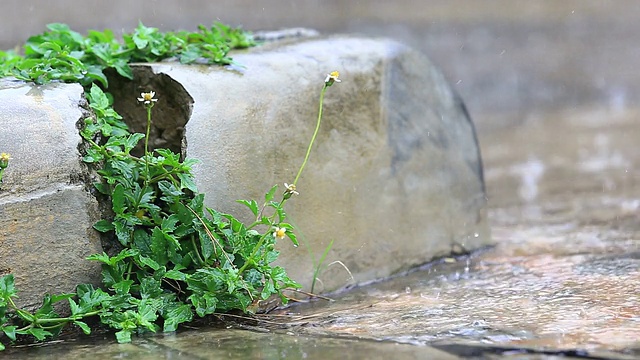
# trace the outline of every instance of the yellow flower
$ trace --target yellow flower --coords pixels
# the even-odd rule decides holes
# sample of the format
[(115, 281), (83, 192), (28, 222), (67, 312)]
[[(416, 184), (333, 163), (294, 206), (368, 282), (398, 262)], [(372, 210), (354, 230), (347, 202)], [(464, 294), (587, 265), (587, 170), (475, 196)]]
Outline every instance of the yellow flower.
[(157, 102), (158, 100), (159, 99), (154, 99), (155, 93), (154, 91), (151, 91), (147, 93), (143, 92), (139, 95), (141, 95), (141, 97), (136, 99), (140, 102), (142, 102), (146, 105), (148, 105), (152, 103), (153, 102)]
[(300, 192), (296, 191), (296, 187), (294, 184), (290, 184), (284, 183), (285, 188), (284, 197), (287, 198), (287, 199), (291, 197), (291, 195), (299, 195), (299, 193)]
[(275, 227), (273, 234), (274, 238), (281, 239), (283, 239), (284, 238), (286, 233), (286, 229), (284, 228)]
[(338, 79), (339, 75), (339, 73), (338, 71), (334, 71), (329, 74), (327, 74), (327, 76), (325, 79), (325, 83), (327, 86), (331, 86), (334, 82), (340, 82), (342, 81)]
[(0, 154), (0, 169), (5, 169), (8, 165), (10, 158), (11, 160), (10, 154), (4, 152)]

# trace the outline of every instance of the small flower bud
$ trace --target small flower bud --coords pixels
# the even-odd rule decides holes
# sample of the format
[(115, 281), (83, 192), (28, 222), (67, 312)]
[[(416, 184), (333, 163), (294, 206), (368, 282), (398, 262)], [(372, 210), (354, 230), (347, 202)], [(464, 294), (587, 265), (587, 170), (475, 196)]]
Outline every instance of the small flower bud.
[(11, 160), (10, 154), (4, 152), (0, 154), (0, 169), (5, 169), (8, 165), (10, 158)]
[(340, 82), (342, 81), (338, 79), (339, 76), (339, 72), (338, 71), (334, 71), (329, 74), (327, 74), (327, 76), (325, 79), (325, 84), (327, 87), (333, 85), (334, 82)]

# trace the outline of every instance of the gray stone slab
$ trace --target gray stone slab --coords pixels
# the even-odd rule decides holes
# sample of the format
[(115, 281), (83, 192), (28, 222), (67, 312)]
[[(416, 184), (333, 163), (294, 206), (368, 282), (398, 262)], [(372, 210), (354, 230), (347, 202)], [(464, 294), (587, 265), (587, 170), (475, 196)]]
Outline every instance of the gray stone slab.
[(102, 251), (99, 236), (91, 227), (98, 218), (96, 199), (89, 193), (87, 183), (88, 171), (81, 161), (78, 149), (81, 139), (75, 124), (84, 117), (81, 107), (83, 89), (80, 85), (58, 84), (39, 86), (0, 79), (0, 151), (10, 153), (12, 158), (4, 176), (0, 189), (0, 269), (3, 274), (11, 273), (15, 276), (21, 305), (32, 306), (40, 304), (44, 293), (73, 292), (78, 283), (99, 282), (99, 266), (84, 259), (90, 254)]
[(333, 37), (271, 44), (233, 55), (239, 67), (229, 68), (178, 65), (173, 63), (142, 65), (181, 84), (193, 100), (193, 110), (186, 127), (187, 155), (203, 161), (194, 169), (199, 189), (207, 194), (207, 205), (234, 214), (249, 214), (235, 199), (262, 198), (265, 191), (275, 184), (292, 183), (316, 124), (318, 100), (325, 76), (330, 71), (339, 70), (343, 81), (328, 89), (325, 99), (324, 119), (308, 165), (298, 183), (300, 195), (287, 203), (290, 219), (298, 227), (302, 247), (296, 249), (287, 242), (281, 242), (281, 262), (293, 277), (308, 288), (313, 278), (314, 264), (332, 239), (335, 245), (324, 263), (330, 265), (318, 276), (322, 285), (315, 290), (327, 291), (388, 276), (449, 253), (455, 243), (473, 249), (491, 242), (484, 212), (485, 202), (481, 162), (472, 124), (462, 103), (439, 72), (424, 56), (395, 41), (354, 37)]

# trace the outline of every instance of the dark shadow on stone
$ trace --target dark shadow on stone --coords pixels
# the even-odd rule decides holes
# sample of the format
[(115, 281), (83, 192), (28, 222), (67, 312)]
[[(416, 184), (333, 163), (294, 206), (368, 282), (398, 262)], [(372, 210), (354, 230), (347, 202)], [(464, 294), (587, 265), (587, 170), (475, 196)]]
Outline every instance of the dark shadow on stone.
[[(184, 135), (184, 128), (191, 116), (194, 100), (181, 84), (165, 74), (155, 74), (150, 66), (142, 65), (135, 65), (131, 67), (134, 75), (134, 80), (127, 79), (119, 75), (114, 71), (105, 72), (110, 82), (108, 91), (114, 96), (114, 108), (122, 117), (129, 127), (130, 131), (144, 134), (146, 130), (147, 113), (145, 107), (137, 100), (142, 92), (154, 91), (157, 101), (152, 110), (152, 125), (150, 130), (149, 143), (149, 149), (165, 148), (180, 154), (184, 158), (186, 151), (186, 141)], [(136, 156), (140, 156), (144, 153), (142, 140), (131, 153)]]

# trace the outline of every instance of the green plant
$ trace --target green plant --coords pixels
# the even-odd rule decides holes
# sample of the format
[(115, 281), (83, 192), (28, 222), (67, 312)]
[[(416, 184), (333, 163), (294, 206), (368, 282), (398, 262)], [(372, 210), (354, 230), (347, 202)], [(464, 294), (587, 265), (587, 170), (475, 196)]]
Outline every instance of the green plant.
[(2, 183), (2, 179), (4, 171), (8, 166), (10, 159), (11, 159), (10, 154), (2, 152), (1, 154), (0, 152), (0, 184)]
[(55, 80), (75, 82), (88, 86), (97, 80), (105, 89), (109, 85), (103, 70), (111, 68), (126, 78), (133, 79), (133, 75), (129, 66), (130, 62), (152, 62), (170, 58), (174, 58), (182, 63), (187, 64), (202, 60), (209, 64), (230, 64), (234, 61), (227, 55), (231, 49), (246, 48), (256, 44), (250, 34), (240, 29), (234, 29), (218, 22), (209, 28), (200, 25), (197, 32), (161, 32), (156, 28), (144, 26), (141, 22), (133, 32), (122, 34), (123, 41), (118, 41), (111, 30), (97, 31), (91, 29), (86, 37), (72, 30), (65, 24), (54, 23), (47, 26), (49, 31), (29, 38), (24, 46), (24, 57), (14, 52), (0, 52), (0, 77), (11, 75), (19, 79), (41, 84)]
[[(114, 111), (111, 98), (96, 83), (87, 88), (86, 96), (95, 116), (86, 119), (81, 135), (89, 145), (83, 160), (98, 167), (103, 180), (94, 184), (97, 191), (111, 199), (113, 218), (101, 220), (94, 225), (96, 230), (113, 235), (121, 247), (116, 254), (94, 254), (88, 258), (102, 263), (103, 289), (95, 289), (89, 284), (78, 285), (75, 294), (45, 295), (42, 307), (33, 312), (17, 307), (13, 299), (16, 295), (13, 275), (0, 276), (0, 328), (10, 340), (15, 341), (17, 335), (30, 335), (39, 340), (56, 335), (66, 324), (74, 324), (88, 334), (91, 330), (82, 319), (98, 316), (102, 324), (115, 329), (118, 342), (130, 342), (132, 334), (147, 331), (175, 331), (181, 323), (218, 312), (237, 310), (253, 312), (261, 301), (276, 295), (286, 304), (287, 298), (281, 293), (284, 288), (299, 288), (298, 284), (289, 278), (283, 268), (270, 265), (278, 258), (275, 242), (287, 236), (298, 247), (292, 224), (286, 223), (285, 202), (297, 193), (296, 184), (307, 162), (321, 122), (323, 100), (326, 89), (338, 81), (338, 72), (327, 75), (321, 94), (317, 125), (303, 162), (292, 184), (286, 184), (281, 196), (276, 197), (277, 185), (268, 190), (261, 207), (256, 200), (238, 200), (255, 215), (255, 221), (247, 226), (233, 216), (204, 206), (204, 194), (198, 193), (190, 168), (198, 161), (188, 158), (181, 161), (180, 156), (166, 149), (149, 150), (148, 143), (153, 108), (156, 102), (153, 91), (141, 94), (139, 100), (147, 110), (147, 134), (130, 133), (119, 114)], [(124, 51), (114, 40), (111, 32), (89, 32), (89, 39), (84, 39), (64, 25), (50, 25), (51, 32), (30, 39), (25, 51), (28, 56), (8, 71), (15, 76), (43, 83), (55, 79), (89, 84), (96, 81), (107, 86), (102, 70), (111, 66), (124, 77), (131, 73), (126, 62), (133, 60), (157, 61), (167, 56), (178, 56), (184, 63), (203, 56), (217, 63), (230, 62), (224, 46), (211, 47), (209, 42), (222, 37), (227, 47), (252, 46), (249, 36), (218, 24), (210, 29), (200, 28), (200, 33), (159, 33), (156, 29), (139, 26), (133, 34), (124, 36)], [(52, 305), (63, 300), (68, 300), (71, 316), (59, 317)], [(130, 152), (144, 138), (144, 156), (136, 157)], [(81, 53), (94, 53), (95, 64), (85, 58)], [(24, 65), (30, 59), (40, 59), (41, 63), (31, 61), (31, 67)], [(123, 51), (130, 57), (120, 57)]]

